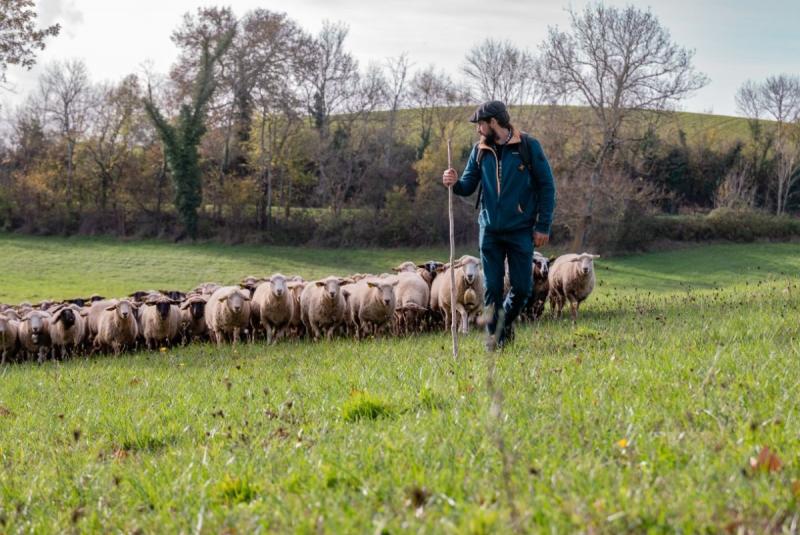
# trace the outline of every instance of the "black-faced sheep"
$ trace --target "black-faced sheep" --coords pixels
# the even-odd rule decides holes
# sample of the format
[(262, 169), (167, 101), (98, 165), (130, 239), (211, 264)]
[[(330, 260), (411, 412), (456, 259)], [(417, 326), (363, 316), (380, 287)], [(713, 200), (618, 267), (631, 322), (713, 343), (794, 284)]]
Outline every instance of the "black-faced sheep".
[(141, 316), (142, 335), (144, 339), (145, 345), (148, 349), (156, 349), (160, 343), (171, 344), (177, 340), (181, 324), (181, 315), (175, 301), (164, 294), (152, 296), (145, 301)]

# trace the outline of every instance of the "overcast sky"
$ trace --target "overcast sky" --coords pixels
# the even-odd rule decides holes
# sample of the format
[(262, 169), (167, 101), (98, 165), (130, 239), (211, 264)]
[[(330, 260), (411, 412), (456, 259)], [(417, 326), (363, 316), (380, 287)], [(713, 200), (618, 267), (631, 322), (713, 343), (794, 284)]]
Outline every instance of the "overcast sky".
[[(550, 26), (568, 27), (567, 7), (583, 8), (584, 1), (548, 0), (232, 0), (216, 5), (230, 5), (239, 17), (255, 6), (285, 13), (311, 33), (317, 33), (325, 20), (346, 22), (350, 29), (346, 45), (362, 66), (407, 52), (416, 68), (434, 64), (458, 78), (463, 58), (471, 47), (488, 37), (506, 40), (535, 53)], [(606, 4), (622, 6), (631, 3), (645, 9), (650, 7), (680, 46), (696, 50), (695, 67), (710, 77), (711, 82), (681, 106), (687, 111), (737, 115), (733, 94), (746, 79), (761, 80), (772, 74), (786, 73), (800, 74), (800, 39), (797, 25), (800, 20), (800, 0), (682, 0), (626, 1), (606, 0)], [(169, 37), (185, 13), (215, 3), (178, 0), (39, 0), (40, 25), (62, 23), (62, 34), (48, 41), (47, 49), (39, 55), (39, 65), (30, 73), (11, 66), (7, 77), (17, 89), (12, 93), (0, 88), (0, 100), (5, 110), (21, 101), (34, 86), (41, 67), (55, 60), (83, 58), (94, 81), (115, 81), (132, 72), (140, 72), (144, 61), (151, 61), (157, 71), (166, 73), (178, 54)]]

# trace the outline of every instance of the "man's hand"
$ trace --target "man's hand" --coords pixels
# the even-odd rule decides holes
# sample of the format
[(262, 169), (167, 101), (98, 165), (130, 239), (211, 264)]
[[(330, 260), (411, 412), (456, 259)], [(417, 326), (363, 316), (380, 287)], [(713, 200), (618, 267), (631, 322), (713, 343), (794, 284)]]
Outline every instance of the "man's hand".
[(442, 181), (445, 186), (449, 188), (457, 182), (458, 178), (455, 169), (451, 168), (445, 170), (442, 176)]
[(537, 232), (534, 232), (534, 243), (535, 247), (542, 247), (546, 245), (549, 241), (549, 234), (545, 234)]

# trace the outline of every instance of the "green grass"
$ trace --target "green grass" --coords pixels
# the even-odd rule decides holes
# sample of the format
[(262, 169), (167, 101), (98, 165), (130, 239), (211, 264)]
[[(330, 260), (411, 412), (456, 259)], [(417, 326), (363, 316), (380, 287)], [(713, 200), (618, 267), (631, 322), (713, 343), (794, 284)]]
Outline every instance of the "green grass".
[[(516, 343), (497, 356), (496, 382), (504, 394), (503, 416), (492, 416), (486, 388), (487, 359), (478, 333), (461, 339), (461, 360), (453, 363), (448, 335), (434, 334), (402, 339), (245, 345), (220, 351), (209, 345), (127, 355), (0, 367), (0, 532), (104, 531), (185, 532), (377, 532), (493, 533), (510, 531), (511, 511), (494, 432), (500, 426), (511, 461), (510, 492), (525, 531), (665, 532), (788, 531), (800, 516), (800, 395), (800, 257), (797, 244), (713, 245), (656, 254), (597, 260), (598, 287), (584, 307), (578, 326), (549, 320), (519, 329)], [(0, 283), (3, 299), (50, 295), (71, 279), (70, 292), (86, 293), (106, 283), (109, 292), (156, 283), (184, 286), (210, 278), (235, 280), (252, 271), (318, 274), (384, 270), (402, 258), (424, 259), (438, 251), (307, 251), (286, 249), (171, 246), (155, 243), (5, 237), (0, 242), (0, 255), (12, 250), (26, 255), (26, 268), (6, 260)], [(750, 466), (765, 445), (781, 460), (779, 471)], [(24, 273), (49, 260), (55, 250), (57, 267), (33, 278)], [(103, 254), (111, 270), (79, 258)], [(144, 251), (151, 263), (130, 265)]]

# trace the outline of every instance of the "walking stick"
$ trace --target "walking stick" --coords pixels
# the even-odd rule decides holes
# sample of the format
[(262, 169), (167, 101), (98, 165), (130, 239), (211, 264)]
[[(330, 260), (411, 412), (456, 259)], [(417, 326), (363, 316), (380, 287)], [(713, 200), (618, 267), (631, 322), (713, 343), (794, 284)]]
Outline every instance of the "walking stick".
[[(455, 247), (454, 244), (454, 228), (453, 197), (452, 186), (448, 186), (448, 204), (449, 226), (450, 256), (449, 260), (450, 266), (451, 300), (450, 306), (451, 310), (451, 327), (453, 354), (454, 359), (458, 359), (458, 345), (457, 322), (455, 304), (456, 306), (456, 290), (454, 262)], [(448, 169), (452, 169), (451, 144), (451, 139), (447, 138)]]

